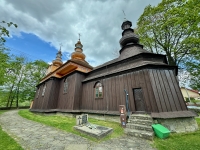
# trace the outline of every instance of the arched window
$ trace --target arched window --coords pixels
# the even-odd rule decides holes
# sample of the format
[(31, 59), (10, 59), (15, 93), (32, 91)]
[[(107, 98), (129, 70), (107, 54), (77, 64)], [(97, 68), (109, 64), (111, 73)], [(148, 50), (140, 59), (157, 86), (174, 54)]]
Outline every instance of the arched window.
[(39, 97), (40, 91), (40, 86), (37, 93), (37, 99)]
[(42, 95), (43, 96), (44, 96), (46, 88), (46, 83), (43, 88)]
[(67, 93), (68, 85), (67, 79), (66, 78), (64, 82), (63, 93)]
[(103, 87), (101, 83), (99, 82), (98, 81), (95, 85), (95, 98), (103, 98)]

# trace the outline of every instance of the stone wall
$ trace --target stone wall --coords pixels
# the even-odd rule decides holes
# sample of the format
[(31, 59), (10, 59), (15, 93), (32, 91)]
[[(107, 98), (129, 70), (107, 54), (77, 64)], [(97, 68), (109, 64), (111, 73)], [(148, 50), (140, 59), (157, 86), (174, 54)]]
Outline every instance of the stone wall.
[(195, 119), (196, 118), (191, 117), (189, 118), (181, 118), (165, 119), (154, 119), (154, 123), (158, 123), (163, 125), (164, 126), (172, 132), (180, 133), (187, 132), (192, 132), (198, 130), (198, 125)]

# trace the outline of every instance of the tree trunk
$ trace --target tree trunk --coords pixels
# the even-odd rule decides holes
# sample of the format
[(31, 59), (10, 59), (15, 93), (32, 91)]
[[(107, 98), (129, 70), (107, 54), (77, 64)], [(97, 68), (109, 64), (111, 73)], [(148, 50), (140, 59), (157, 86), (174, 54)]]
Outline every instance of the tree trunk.
[(14, 87), (14, 83), (11, 87), (9, 94), (9, 96), (7, 100), (7, 104), (6, 107), (8, 107), (10, 102), (10, 100), (12, 96), (11, 96), (13, 91), (12, 91)]
[(18, 104), (19, 100), (18, 102), (19, 94), (19, 88), (18, 86), (17, 91), (16, 104), (17, 109), (18, 108)]

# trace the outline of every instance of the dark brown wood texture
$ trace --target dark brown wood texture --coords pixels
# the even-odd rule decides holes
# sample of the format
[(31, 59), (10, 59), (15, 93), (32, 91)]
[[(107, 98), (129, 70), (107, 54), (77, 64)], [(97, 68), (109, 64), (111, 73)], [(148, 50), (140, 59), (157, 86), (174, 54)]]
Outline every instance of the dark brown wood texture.
[[(177, 81), (176, 77), (173, 72), (173, 70), (167, 70), (160, 68), (162, 69), (147, 69), (139, 70), (110, 77), (107, 77), (89, 82), (83, 83), (83, 95), (81, 105), (81, 109), (94, 110), (117, 111), (119, 105), (125, 105), (125, 96), (124, 89), (128, 90), (129, 96), (129, 107), (131, 111), (135, 112), (135, 102), (133, 94), (133, 88), (141, 88), (143, 96), (145, 109), (146, 112), (161, 112), (180, 111), (187, 110), (186, 106)], [(104, 95), (102, 99), (95, 99), (94, 92), (94, 84), (99, 80), (104, 86), (103, 91)]]
[[(75, 89), (76, 74), (72, 74), (72, 75), (65, 77), (62, 79), (61, 78), (60, 84), (59, 95), (58, 100), (58, 104), (57, 109), (68, 109), (72, 110), (74, 105)], [(67, 80), (68, 84), (67, 93), (64, 93), (64, 81)]]
[[(178, 85), (178, 82), (175, 75), (174, 76), (173, 70), (155, 69), (151, 69), (150, 71), (149, 69), (149, 74), (152, 87), (154, 95), (155, 95), (155, 100), (158, 110), (158, 112), (162, 112), (179, 111), (183, 111), (187, 110), (187, 108), (185, 102), (181, 93), (180, 88)], [(154, 112), (153, 110), (152, 112)]]
[(73, 110), (79, 110), (80, 108), (81, 101), (82, 97), (82, 80), (86, 77), (82, 74), (78, 73), (74, 74), (76, 75), (75, 78), (76, 79), (75, 82), (75, 88), (74, 99), (74, 103)]
[[(147, 69), (134, 70), (111, 76), (105, 76), (96, 80), (92, 80), (87, 82), (82, 82), (86, 76), (77, 72), (73, 73), (62, 79), (53, 78), (40, 85), (40, 93), (38, 99), (36, 94), (32, 109), (41, 109), (45, 110), (50, 109), (64, 110), (96, 111), (96, 112), (101, 111), (107, 112), (108, 111), (118, 111), (119, 105), (126, 105), (125, 98), (125, 94), (124, 89), (128, 90), (129, 98), (129, 107), (130, 111), (135, 112), (135, 102), (133, 94), (133, 88), (141, 88), (144, 101), (144, 108), (147, 113), (156, 112), (186, 111), (187, 108), (180, 90), (177, 79), (172, 70), (159, 68), (151, 69), (145, 68)], [(95, 91), (94, 87), (95, 83), (100, 81), (103, 86), (103, 98), (95, 98)], [(64, 81), (66, 78), (68, 82), (68, 86), (67, 93), (63, 93)], [(42, 94), (43, 88), (46, 83), (46, 89), (43, 97)]]
[[(153, 108), (150, 103), (151, 101), (149, 98), (153, 98), (152, 102), (154, 100), (153, 96), (148, 96), (153, 94), (153, 92), (151, 86), (147, 86), (146, 82), (150, 83), (150, 80), (147, 74), (145, 79), (145, 72), (147, 72), (147, 70), (141, 70), (139, 71), (131, 72), (118, 75), (110, 77), (106, 77), (102, 79), (94, 81), (83, 83), (83, 95), (82, 100), (81, 109), (94, 110), (100, 110), (117, 111), (119, 107), (119, 105), (126, 105), (125, 98), (125, 94), (124, 90), (125, 88), (128, 92), (129, 96), (129, 106), (130, 110), (134, 112), (135, 110), (135, 105), (133, 95), (133, 88), (142, 88), (143, 90), (143, 94), (146, 108), (145, 108), (147, 112), (151, 112), (152, 108), (155, 112), (156, 111), (154, 106)], [(99, 99), (95, 99), (94, 90), (94, 84), (98, 81), (100, 81), (103, 85), (103, 91), (104, 95), (103, 98)]]
[[(38, 97), (36, 96), (34, 100), (34, 102), (32, 108), (33, 109), (49, 109), (49, 104), (48, 106), (49, 100), (51, 104), (50, 94), (51, 95), (52, 86), (53, 80), (49, 79), (49, 80), (39, 86), (38, 88), (40, 88), (40, 92)], [(46, 84), (46, 87), (44, 95), (42, 95), (43, 91), (43, 89)]]

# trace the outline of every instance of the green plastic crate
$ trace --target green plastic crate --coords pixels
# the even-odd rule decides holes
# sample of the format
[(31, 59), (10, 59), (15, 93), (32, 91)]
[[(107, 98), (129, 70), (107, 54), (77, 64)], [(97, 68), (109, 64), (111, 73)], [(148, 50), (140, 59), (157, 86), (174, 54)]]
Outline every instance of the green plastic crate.
[(152, 126), (157, 137), (161, 138), (162, 139), (167, 138), (169, 136), (170, 132), (169, 130), (160, 124), (153, 124)]

